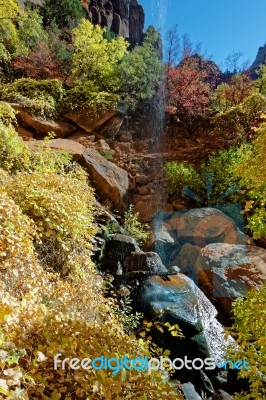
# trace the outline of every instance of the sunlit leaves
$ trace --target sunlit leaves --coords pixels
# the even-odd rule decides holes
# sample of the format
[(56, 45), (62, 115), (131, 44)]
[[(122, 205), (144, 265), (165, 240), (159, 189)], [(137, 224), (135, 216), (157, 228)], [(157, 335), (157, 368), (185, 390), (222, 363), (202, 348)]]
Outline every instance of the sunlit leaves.
[(248, 370), (244, 369), (240, 370), (240, 377), (248, 378), (250, 383), (250, 393), (242, 394), (240, 398), (243, 399), (255, 399), (264, 398), (266, 394), (265, 386), (266, 380), (266, 372), (265, 368), (266, 362), (266, 311), (265, 307), (266, 293), (266, 283), (261, 288), (248, 292), (246, 299), (240, 298), (233, 304), (234, 319), (235, 321), (232, 328), (232, 332), (237, 341), (238, 348), (233, 348), (229, 354), (229, 357), (234, 357), (231, 359), (246, 359), (250, 365)]

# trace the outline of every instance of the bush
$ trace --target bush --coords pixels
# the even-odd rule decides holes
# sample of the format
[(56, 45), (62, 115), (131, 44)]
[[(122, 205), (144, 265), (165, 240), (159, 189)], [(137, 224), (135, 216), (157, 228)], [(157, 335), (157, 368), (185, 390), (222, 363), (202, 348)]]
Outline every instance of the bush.
[(261, 121), (261, 114), (266, 111), (266, 99), (262, 94), (255, 93), (248, 97), (240, 104), (224, 112), (218, 113), (212, 120), (211, 125), (214, 127), (210, 137), (213, 139), (213, 147), (217, 149), (241, 144), (245, 141), (253, 138), (254, 136), (252, 128), (258, 125)]
[[(7, 126), (2, 123), (0, 117), (0, 167), (8, 171), (13, 172), (24, 169), (29, 167), (30, 153), (27, 145), (20, 141), (18, 136), (16, 132), (12, 126)], [(9, 121), (13, 119), (13, 114), (4, 114), (4, 120)], [(4, 107), (4, 112), (9, 110), (8, 108)]]
[[(152, 379), (146, 372), (132, 371), (122, 371), (115, 375), (105, 370), (76, 371), (67, 367), (54, 369), (54, 356), (60, 352), (63, 358), (95, 358), (103, 355), (108, 358), (114, 357), (121, 358), (126, 355), (132, 359), (138, 357), (151, 356), (146, 346), (134, 337), (126, 335), (112, 312), (112, 300), (103, 298), (102, 289), (102, 281), (96, 273), (90, 260), (90, 252), (81, 246), (75, 257), (71, 257), (74, 269), (62, 280), (57, 273), (49, 273), (41, 267), (34, 251), (33, 243), (36, 232), (40, 231), (42, 216), (38, 220), (36, 210), (45, 208), (46, 196), (33, 196), (32, 202), (25, 193), (27, 203), (21, 202), (22, 194), (18, 199), (23, 207), (28, 204), (32, 206), (34, 221), (29, 219), (4, 191), (7, 187), (2, 187), (0, 194), (0, 213), (1, 217), (0, 234), (0, 322), (1, 354), (0, 393), (3, 398), (27, 400), (42, 399), (79, 398), (83, 400), (92, 397), (114, 400), (118, 397), (128, 400), (140, 400), (144, 392), (148, 391), (144, 398), (148, 400), (173, 400), (178, 398), (176, 390), (172, 388), (160, 372), (154, 373)], [(11, 192), (16, 184), (17, 194), (21, 189), (34, 195), (33, 188), (45, 186), (45, 179), (41, 184), (33, 174), (28, 174), (28, 179), (21, 173), (15, 178)], [(61, 214), (68, 222), (64, 221), (70, 234), (76, 231), (76, 222), (77, 210), (80, 205), (80, 198), (76, 196), (75, 210), (68, 216), (62, 210)], [(57, 191), (65, 192), (69, 190), (61, 186), (67, 182), (61, 181)], [(70, 198), (70, 206), (74, 206), (71, 189)], [(45, 222), (49, 226), (49, 213)], [(52, 184), (51, 197), (55, 191)], [(25, 188), (26, 181), (31, 188)], [(70, 228), (71, 220), (75, 226)], [(0, 171), (1, 181), (4, 174)]]
[(67, 90), (64, 100), (64, 105), (65, 109), (70, 111), (82, 109), (89, 109), (92, 115), (97, 115), (100, 111), (107, 110), (116, 106), (119, 100), (119, 96), (115, 94), (103, 91), (99, 91), (95, 85), (91, 82), (88, 82), (83, 85), (73, 87), (72, 89)]
[[(86, 174), (77, 173), (73, 171), (66, 173), (57, 174), (52, 172), (40, 170), (32, 173), (22, 172), (16, 174), (7, 189), (8, 193), (15, 202), (19, 205), (23, 212), (31, 218), (35, 223), (37, 236), (36, 245), (43, 263), (61, 269), (65, 267), (64, 264), (68, 261), (68, 257), (79, 249), (79, 245), (85, 247), (85, 242), (89, 243), (90, 239), (96, 232), (93, 222), (94, 198), (92, 189), (87, 183), (87, 178)], [(43, 253), (48, 253), (48, 259)], [(47, 249), (43, 252), (44, 246)]]
[(266, 235), (266, 212), (265, 208), (266, 198), (265, 194), (266, 188), (266, 164), (265, 160), (266, 148), (266, 124), (264, 121), (259, 127), (254, 130), (256, 137), (249, 150), (244, 155), (242, 160), (232, 171), (235, 177), (240, 180), (241, 185), (246, 189), (245, 196), (247, 203), (245, 208), (245, 212), (248, 222), (248, 228), (250, 228), (253, 233), (253, 237), (256, 239)]
[(181, 193), (183, 188), (187, 186), (194, 191), (197, 192), (201, 191), (203, 186), (203, 182), (199, 174), (195, 170), (194, 168), (189, 165), (184, 163), (180, 163), (173, 161), (166, 163), (164, 168), (166, 177), (168, 181), (169, 185), (169, 193), (172, 194), (176, 192)]
[(12, 102), (18, 102), (31, 112), (43, 116), (52, 117), (56, 115), (60, 107), (65, 92), (61, 83), (58, 79), (42, 80), (38, 81), (30, 78), (23, 78), (15, 81), (15, 82), (4, 85), (0, 88), (0, 99)]
[(247, 399), (263, 399), (266, 395), (266, 311), (265, 307), (266, 289), (266, 282), (262, 287), (247, 293), (246, 298), (239, 298), (233, 303), (234, 323), (230, 332), (236, 340), (237, 347), (231, 348), (228, 355), (230, 359), (235, 361), (238, 359), (247, 360), (249, 363), (249, 370), (242, 369), (239, 373), (239, 377), (248, 379), (250, 383), (250, 392), (236, 396), (236, 398)]
[(32, 245), (32, 239), (35, 233), (34, 230), (34, 226), (31, 220), (25, 215), (24, 216), (20, 209), (8, 195), (4, 192), (2, 186), (3, 182), (1, 178), (0, 203), (0, 214), (1, 218), (0, 231), (0, 259), (1, 271), (11, 268), (15, 265), (20, 265), (22, 269), (30, 266), (27, 264), (31, 263), (34, 258), (34, 249)]
[(212, 201), (213, 204), (216, 204), (217, 200), (221, 196), (229, 189), (233, 187), (233, 185), (237, 185), (239, 188), (236, 193), (230, 196), (230, 202), (244, 202), (245, 198), (241, 190), (241, 186), (238, 178), (234, 174), (234, 170), (243, 160), (249, 150), (250, 152), (251, 146), (247, 144), (239, 148), (232, 147), (227, 150), (221, 150), (214, 154), (209, 157), (206, 163), (202, 164), (200, 170), (202, 177), (206, 174), (213, 174)]
[(16, 119), (16, 113), (14, 110), (8, 103), (0, 101), (0, 122), (7, 126), (18, 123), (17, 122)]

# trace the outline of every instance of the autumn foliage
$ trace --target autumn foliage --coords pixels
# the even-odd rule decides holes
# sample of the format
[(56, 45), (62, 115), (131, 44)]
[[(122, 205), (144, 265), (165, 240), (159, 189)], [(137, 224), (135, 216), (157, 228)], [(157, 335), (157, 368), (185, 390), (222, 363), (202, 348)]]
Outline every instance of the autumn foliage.
[(33, 50), (28, 55), (22, 56), (17, 56), (13, 58), (12, 63), (12, 67), (14, 74), (17, 78), (26, 77), (37, 79), (51, 79), (56, 78), (64, 80), (65, 76), (63, 70), (63, 68), (67, 61), (59, 61), (57, 58), (55, 52), (45, 43), (43, 42), (39, 44), (38, 48)]
[(167, 109), (170, 115), (174, 116), (178, 120), (190, 120), (198, 116), (206, 115), (209, 109), (210, 101), (210, 94), (211, 88), (210, 83), (207, 82), (208, 73), (205, 69), (201, 69), (197, 61), (192, 57), (186, 57), (177, 67), (170, 66), (168, 76), (168, 100)]

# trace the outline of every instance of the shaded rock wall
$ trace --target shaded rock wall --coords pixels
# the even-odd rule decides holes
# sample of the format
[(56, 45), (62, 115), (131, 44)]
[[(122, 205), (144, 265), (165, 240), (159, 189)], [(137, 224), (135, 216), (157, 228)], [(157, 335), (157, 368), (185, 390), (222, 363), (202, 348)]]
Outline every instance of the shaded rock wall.
[(106, 26), (115, 33), (120, 36), (122, 36), (129, 40), (131, 47), (141, 43), (143, 39), (144, 22), (145, 18), (143, 7), (139, 4), (137, 0), (89, 0), (88, 10), (89, 14), (89, 17), (94, 24), (99, 24), (102, 26)]
[(253, 78), (257, 78), (256, 71), (259, 68), (260, 64), (266, 64), (266, 43), (265, 45), (259, 48), (255, 61), (253, 63), (250, 68), (251, 75)]

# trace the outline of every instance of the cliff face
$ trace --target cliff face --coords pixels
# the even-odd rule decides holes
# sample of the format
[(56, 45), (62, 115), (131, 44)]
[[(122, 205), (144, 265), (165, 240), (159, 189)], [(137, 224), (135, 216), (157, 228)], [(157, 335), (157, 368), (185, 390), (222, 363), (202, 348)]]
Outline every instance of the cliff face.
[(260, 64), (266, 64), (266, 43), (265, 45), (259, 48), (255, 61), (253, 63), (250, 68), (251, 76), (255, 78), (257, 77), (256, 72), (257, 69), (259, 68)]
[[(138, 2), (137, 0), (81, 0), (82, 5), (86, 9), (89, 18), (94, 24), (98, 24), (103, 27), (106, 26), (116, 34), (124, 37), (129, 40), (132, 47), (141, 43), (143, 39), (143, 35), (145, 16), (143, 8)], [(28, 1), (36, 5), (45, 6), (44, 0), (18, 0), (20, 5), (23, 6)]]
[(115, 33), (120, 36), (122, 36), (129, 40), (131, 47), (141, 43), (143, 38), (144, 22), (145, 16), (143, 8), (138, 2), (137, 0), (89, 0), (87, 7), (86, 7), (89, 14), (89, 17), (94, 24), (99, 24), (102, 26), (106, 26)]

